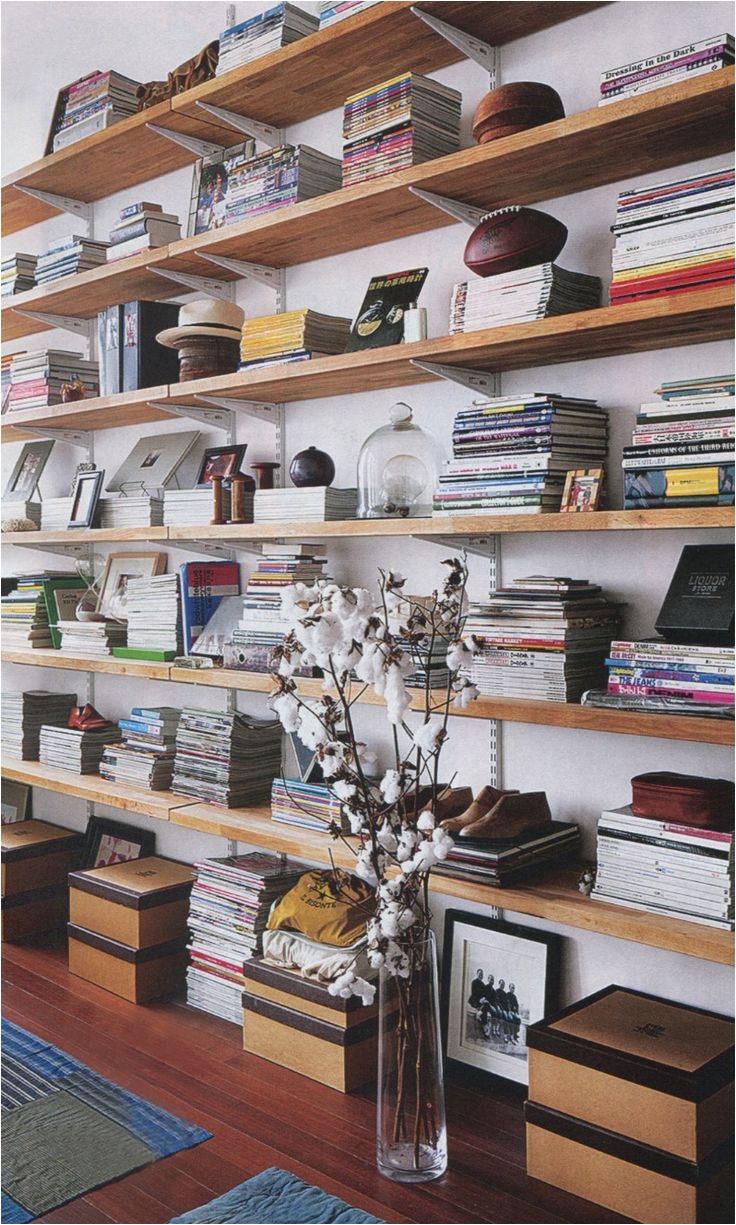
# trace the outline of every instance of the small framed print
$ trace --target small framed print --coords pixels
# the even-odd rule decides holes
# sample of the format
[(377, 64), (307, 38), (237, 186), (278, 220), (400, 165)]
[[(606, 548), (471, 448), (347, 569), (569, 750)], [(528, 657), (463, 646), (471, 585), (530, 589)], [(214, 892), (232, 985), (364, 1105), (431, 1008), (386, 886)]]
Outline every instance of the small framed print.
[(129, 825), (106, 818), (91, 816), (87, 826), (82, 866), (86, 869), (112, 866), (114, 864), (149, 856), (155, 854), (155, 834)]
[(7, 499), (11, 499), (19, 501), (29, 501), (35, 491), (54, 445), (54, 440), (41, 440), (26, 443), (23, 447), (19, 457), (13, 469), (3, 496)]
[(126, 620), (125, 608), (127, 599), (127, 587), (130, 579), (149, 577), (165, 572), (166, 554), (160, 553), (109, 553), (100, 584), (99, 595), (96, 612), (104, 616), (119, 620)]
[(213, 477), (220, 477), (226, 480), (239, 473), (248, 444), (239, 444), (230, 446), (209, 448), (204, 451), (197, 480), (197, 487), (203, 487), (211, 484)]
[(570, 513), (594, 511), (600, 509), (604, 470), (600, 468), (568, 470), (563, 491), (560, 513)]
[(231, 181), (255, 156), (255, 143), (251, 138), (195, 163), (190, 203), (189, 226), (189, 237), (228, 225), (228, 210)]
[(67, 528), (89, 528), (93, 527), (104, 476), (104, 470), (96, 470), (78, 474)]
[(17, 823), (30, 819), (32, 815), (32, 790), (30, 785), (11, 780), (3, 780), (2, 793), (0, 804), (2, 825)]
[(524, 1084), (528, 1083), (527, 1027), (556, 1009), (559, 978), (560, 937), (534, 929), (449, 909), (445, 919), (441, 1008), (444, 1053), (449, 1067), (472, 1076), (475, 1084), (483, 1073)]

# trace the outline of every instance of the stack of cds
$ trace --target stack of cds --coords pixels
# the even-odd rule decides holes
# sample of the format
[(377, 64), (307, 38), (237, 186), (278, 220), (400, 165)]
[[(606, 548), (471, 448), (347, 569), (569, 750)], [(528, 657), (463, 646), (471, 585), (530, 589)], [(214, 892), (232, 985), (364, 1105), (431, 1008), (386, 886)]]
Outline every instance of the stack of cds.
[(606, 412), (595, 401), (542, 393), (521, 394), (478, 402), (456, 414), (453, 431), (453, 460), (447, 461), (433, 500), (433, 513), (534, 513), (559, 511), (566, 473), (570, 469), (602, 466), (606, 458), (608, 421)]
[(40, 729), (39, 744), (39, 760), (42, 764), (65, 769), (78, 774), (97, 774), (104, 749), (106, 744), (120, 740), (120, 733), (116, 725), (112, 724), (103, 729), (83, 731), (67, 727), (51, 726), (44, 722)]
[(162, 499), (147, 495), (125, 496), (102, 498), (99, 503), (99, 522), (101, 528), (124, 528), (142, 526), (159, 526), (163, 524), (164, 503)]
[(65, 530), (68, 526), (71, 516), (73, 500), (70, 496), (61, 498), (45, 499), (41, 504), (41, 528), (45, 531)]
[(292, 43), (316, 31), (319, 25), (317, 17), (287, 2), (277, 5), (224, 31), (219, 38), (219, 59), (216, 71), (217, 76)]
[(607, 690), (602, 692), (593, 691), (585, 694), (584, 704), (598, 707), (732, 718), (734, 713), (734, 648), (671, 643), (661, 639), (637, 641), (613, 641), (607, 663), (609, 669)]
[(40, 285), (64, 277), (91, 269), (105, 263), (107, 246), (107, 242), (98, 242), (79, 236), (71, 235), (57, 239), (44, 254), (38, 257), (36, 269), (36, 282)]
[(96, 622), (60, 620), (57, 624), (61, 637), (60, 654), (90, 658), (101, 658), (111, 655), (115, 647), (124, 647), (126, 643), (126, 626), (112, 620)]
[(457, 837), (446, 859), (433, 868), (438, 874), (461, 879), (472, 879), (497, 887), (512, 885), (527, 877), (540, 868), (580, 855), (580, 831), (577, 825), (565, 822), (552, 821), (535, 830), (530, 830), (512, 839), (501, 839)]
[(455, 284), (450, 309), (450, 335), (514, 324), (596, 308), (600, 304), (601, 284), (599, 278), (565, 270), (552, 263), (548, 263)]
[(286, 857), (262, 852), (253, 852), (242, 856), (206, 860), (195, 864), (196, 876), (190, 899), (189, 924), (191, 938), (187, 976), (187, 1003), (238, 1025), (242, 1024), (243, 963), (260, 950), (261, 938), (273, 902), (295, 885), (305, 869), (293, 866)]
[(338, 489), (331, 486), (280, 488), (257, 490), (254, 499), (254, 519), (255, 523), (301, 521), (317, 522), (355, 518), (357, 507), (357, 489)]
[(306, 309), (302, 309), (244, 321), (242, 330), (239, 369), (259, 368), (285, 362), (304, 360), (316, 356), (344, 353), (352, 324), (350, 319), (326, 315)]
[(100, 776), (112, 782), (130, 784), (154, 791), (170, 788), (173, 771), (175, 737), (181, 712), (179, 708), (163, 707), (150, 709), (137, 707), (132, 710), (129, 718), (120, 720), (118, 725), (123, 738), (122, 743), (105, 747), (100, 766)]
[(456, 151), (460, 145), (461, 96), (459, 92), (421, 75), (407, 72), (349, 97), (344, 104), (342, 181), (344, 187), (367, 181)]
[[(325, 577), (324, 570), (327, 560), (313, 553), (313, 545), (268, 546), (255, 571), (250, 573), (243, 603), (243, 615), (232, 635), (232, 642), (238, 649), (243, 669), (267, 673), (272, 671), (272, 652), (291, 628), (291, 620), (282, 614), (282, 591), (296, 582), (302, 582), (310, 586)], [(309, 668), (297, 674), (311, 676), (314, 672)]]
[(115, 650), (114, 654), (124, 657), (156, 659), (168, 659), (182, 653), (182, 632), (181, 605), (178, 574), (173, 573), (130, 579), (127, 586), (125, 613), (127, 620), (127, 647)]
[(254, 215), (268, 212), (341, 189), (341, 169), (339, 161), (305, 145), (299, 144), (270, 149), (239, 166), (230, 173), (228, 181), (224, 225), (230, 225)]
[(591, 895), (594, 899), (652, 913), (685, 919), (704, 925), (729, 930), (734, 929), (734, 833), (639, 817), (628, 806), (602, 813), (598, 824), (596, 881)]
[(732, 374), (664, 383), (657, 391), (658, 401), (642, 404), (636, 420), (631, 446), (623, 447), (624, 505), (625, 509), (704, 505), (732, 505), (734, 501), (734, 378)]
[(152, 203), (140, 202), (123, 208), (120, 212), (119, 219), (110, 232), (110, 244), (107, 250), (106, 257), (108, 262), (122, 259), (145, 250), (156, 248), (178, 240), (181, 236), (181, 228), (178, 216), (163, 212), (161, 205)]
[(734, 62), (734, 40), (731, 34), (720, 34), (695, 42), (602, 73), (600, 86), (601, 98), (599, 105), (604, 105), (624, 99), (638, 96), (677, 82), (690, 80), (717, 70)]
[(3, 692), (0, 698), (0, 742), (3, 752), (19, 760), (39, 760), (39, 737), (42, 724), (66, 727), (71, 709), (77, 702), (77, 694), (30, 690), (23, 692)]
[(281, 728), (278, 720), (259, 719), (240, 713), (229, 713), (183, 708), (176, 736), (176, 751), (172, 789), (176, 793), (229, 808), (247, 805), (269, 797), (272, 779), (281, 772)]
[(1, 273), (1, 293), (3, 297), (21, 293), (33, 288), (36, 284), (35, 275), (37, 255), (23, 253), (16, 253), (2, 260)]
[(80, 353), (48, 349), (22, 353), (14, 356), (10, 366), (10, 388), (8, 400), (8, 411), (30, 409), (62, 403), (61, 389), (65, 383), (78, 382), (82, 384), (86, 398), (99, 396), (99, 375), (98, 362), (84, 359)]
[(104, 72), (96, 72), (76, 82), (68, 88), (56, 122), (52, 150), (55, 152), (91, 134), (102, 130), (138, 111), (138, 100), (136, 94), (140, 83), (111, 70)]
[(615, 240), (612, 258), (613, 276), (610, 291), (611, 304), (640, 300), (734, 282), (734, 168), (730, 167), (695, 174), (644, 187), (629, 189), (618, 196), (616, 216), (612, 230)]
[(340, 829), (344, 828), (341, 802), (325, 784), (309, 783), (279, 777), (273, 780), (271, 792), (271, 816), (274, 821), (293, 826), (325, 832), (332, 824)]
[(587, 581), (562, 577), (532, 576), (515, 580), (511, 586), (501, 588), (485, 602), (472, 605), (464, 627), (463, 638), (474, 638), (479, 649), (469, 670), (470, 678), (484, 696), (506, 697), (557, 702), (577, 702), (584, 690), (599, 682), (605, 673), (604, 661), (619, 624), (618, 609), (602, 596), (600, 587)]
[(379, 0), (321, 0), (319, 7), (319, 26), (320, 30), (374, 6)]

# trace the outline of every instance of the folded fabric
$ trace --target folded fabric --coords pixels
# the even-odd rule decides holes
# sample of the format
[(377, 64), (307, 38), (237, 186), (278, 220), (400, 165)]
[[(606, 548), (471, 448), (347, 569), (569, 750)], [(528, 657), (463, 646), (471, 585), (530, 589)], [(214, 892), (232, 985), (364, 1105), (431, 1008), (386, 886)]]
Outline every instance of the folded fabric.
[(263, 932), (263, 959), (283, 969), (299, 970), (303, 977), (321, 982), (331, 982), (350, 969), (359, 977), (370, 978), (375, 975), (368, 962), (366, 954), (367, 938), (363, 937), (351, 945), (339, 948), (310, 939), (301, 934), (282, 930)]
[(275, 902), (270, 912), (267, 925), (270, 930), (286, 930), (300, 933), (323, 944), (344, 948), (351, 945), (364, 936), (368, 919), (376, 909), (374, 892), (359, 878), (339, 869), (327, 869), (307, 872), (282, 898)]
[(206, 1223), (237, 1223), (241, 1225), (276, 1225), (287, 1221), (294, 1225), (311, 1225), (315, 1222), (321, 1222), (325, 1225), (355, 1225), (372, 1222), (381, 1225), (379, 1218), (350, 1207), (346, 1202), (302, 1181), (294, 1175), (276, 1167), (271, 1167), (201, 1207), (174, 1218), (171, 1224), (193, 1222), (202, 1225)]

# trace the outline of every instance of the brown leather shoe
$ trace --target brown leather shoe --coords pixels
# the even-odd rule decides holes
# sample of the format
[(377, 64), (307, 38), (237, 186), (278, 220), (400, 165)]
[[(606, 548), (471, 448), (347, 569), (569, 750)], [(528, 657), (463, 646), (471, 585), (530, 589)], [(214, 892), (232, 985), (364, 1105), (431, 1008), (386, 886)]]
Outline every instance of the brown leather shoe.
[(447, 833), (454, 834), (466, 827), (478, 822), (503, 796), (517, 794), (519, 792), (501, 790), (488, 785), (483, 788), (465, 810), (458, 815), (442, 821), (442, 827)]
[(460, 832), (460, 836), (466, 838), (484, 838), (496, 840), (513, 839), (532, 829), (542, 827), (551, 822), (551, 812), (544, 792), (518, 793), (502, 795), (497, 803), (476, 822), (465, 826)]
[(442, 824), (446, 829), (446, 821), (457, 816), (467, 809), (473, 798), (471, 787), (447, 787), (438, 794), (435, 804), (425, 803), (421, 811), (429, 810), (433, 812), (436, 824)]

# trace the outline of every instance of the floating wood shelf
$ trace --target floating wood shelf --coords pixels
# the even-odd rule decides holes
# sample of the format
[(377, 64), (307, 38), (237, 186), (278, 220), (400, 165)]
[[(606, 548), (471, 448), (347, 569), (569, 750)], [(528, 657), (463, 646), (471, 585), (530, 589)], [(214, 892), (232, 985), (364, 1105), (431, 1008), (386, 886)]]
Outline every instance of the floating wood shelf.
[(149, 402), (167, 398), (170, 387), (163, 385), (156, 387), (102, 397), (97, 397), (49, 407), (14, 411), (5, 414), (2, 420), (2, 441), (25, 441), (35, 426), (41, 435), (44, 428), (90, 431), (114, 429), (157, 421), (172, 421), (171, 415), (151, 407)]
[(69, 529), (65, 531), (47, 531), (4, 533), (0, 536), (2, 543), (25, 547), (29, 545), (43, 545), (86, 544), (90, 545), (137, 542), (157, 543), (168, 539), (168, 527), (132, 527), (111, 529)]
[(20, 761), (3, 754), (2, 777), (57, 793), (78, 797), (84, 800), (142, 814), (167, 821), (171, 810), (186, 803), (186, 799), (167, 792), (155, 792), (109, 782), (96, 775), (79, 775), (67, 770), (42, 764), (36, 761)]
[(0, 657), (3, 662), (71, 671), (80, 671), (98, 674), (110, 674), (132, 676), (139, 678), (170, 680), (171, 664), (115, 658), (117, 657), (91, 658), (80, 656), (68, 656), (55, 649), (35, 649), (3, 648)]

